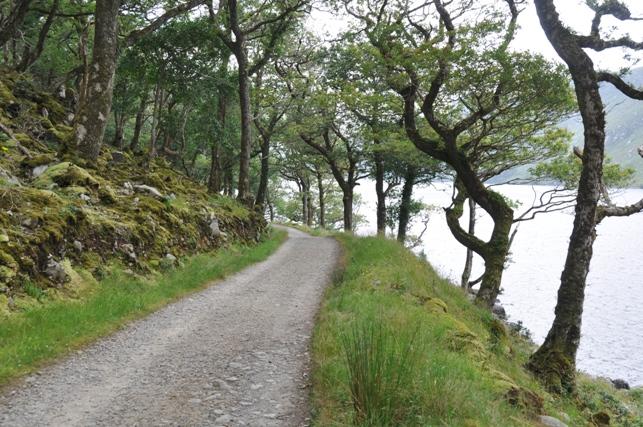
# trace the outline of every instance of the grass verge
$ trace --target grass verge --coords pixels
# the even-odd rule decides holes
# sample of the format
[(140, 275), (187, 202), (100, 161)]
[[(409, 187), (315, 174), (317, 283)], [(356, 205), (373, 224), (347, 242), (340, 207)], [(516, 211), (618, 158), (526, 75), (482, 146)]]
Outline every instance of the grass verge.
[(570, 426), (593, 426), (607, 415), (612, 425), (643, 426), (641, 415), (643, 407), (642, 390), (618, 391), (605, 381), (584, 376), (579, 379), (579, 390), (577, 396), (562, 398), (549, 394), (522, 368), (534, 346), (514, 332), (510, 331), (487, 311), (474, 306), (459, 289), (437, 275), (430, 266), (394, 241), (374, 237), (362, 238), (341, 234), (336, 237), (344, 248), (343, 273), (327, 291), (313, 338), (313, 392), (314, 426), (539, 426), (538, 417), (545, 414), (560, 419)]
[(183, 265), (164, 274), (150, 278), (135, 277), (117, 269), (80, 299), (48, 302), (39, 306), (31, 307), (0, 322), (0, 385), (5, 384), (12, 379), (32, 371), (47, 361), (72, 351), (114, 331), (128, 322), (148, 314), (181, 297), (204, 288), (214, 280), (218, 280), (238, 271), (251, 264), (264, 260), (277, 249), (287, 236), (286, 232), (273, 229), (259, 244), (251, 246), (235, 245), (217, 252), (197, 255), (186, 259)]

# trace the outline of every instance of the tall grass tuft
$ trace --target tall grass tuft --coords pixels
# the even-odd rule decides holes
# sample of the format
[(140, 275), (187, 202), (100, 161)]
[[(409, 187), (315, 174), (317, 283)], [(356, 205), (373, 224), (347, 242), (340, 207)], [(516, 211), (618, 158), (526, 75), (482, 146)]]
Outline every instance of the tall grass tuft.
[(416, 328), (411, 331), (393, 331), (392, 327), (379, 319), (371, 319), (354, 324), (352, 328), (341, 336), (342, 343), (349, 374), (349, 382), (355, 415), (355, 424), (366, 426), (389, 426), (396, 425), (396, 420), (404, 417), (402, 412), (411, 408), (405, 396), (405, 389), (411, 386), (418, 359), (421, 352), (416, 337)]

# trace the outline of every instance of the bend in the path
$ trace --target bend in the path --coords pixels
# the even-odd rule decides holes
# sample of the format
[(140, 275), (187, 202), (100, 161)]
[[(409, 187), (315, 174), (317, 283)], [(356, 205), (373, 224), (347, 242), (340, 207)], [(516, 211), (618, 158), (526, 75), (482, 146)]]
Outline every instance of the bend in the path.
[(309, 414), (307, 384), (308, 350), (314, 319), (325, 285), (330, 281), (338, 256), (337, 244), (333, 239), (313, 237), (289, 228), (289, 239), (268, 259), (198, 293), (172, 304), (48, 368), (27, 378), (19, 385), (0, 396), (0, 426), (157, 425), (177, 425), (188, 426), (207, 425), (292, 426), (305, 425)]

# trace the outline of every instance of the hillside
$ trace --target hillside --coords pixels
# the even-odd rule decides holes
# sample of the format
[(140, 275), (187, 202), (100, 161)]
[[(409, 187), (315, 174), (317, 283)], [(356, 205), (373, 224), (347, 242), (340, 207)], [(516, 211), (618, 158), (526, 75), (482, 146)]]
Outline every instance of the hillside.
[(313, 425), (320, 426), (500, 426), (641, 426), (643, 411), (642, 389), (617, 390), (606, 380), (579, 375), (577, 392), (571, 399), (549, 393), (523, 368), (535, 345), (523, 337), (524, 331), (519, 325), (506, 325), (489, 312), (474, 305), (460, 289), (439, 276), (430, 265), (394, 241), (375, 237), (358, 237), (342, 234), (337, 236), (344, 249), (344, 269), (325, 296), (313, 342)]
[(28, 75), (2, 71), (0, 78), (0, 313), (9, 313), (48, 297), (73, 296), (90, 283), (105, 276), (111, 265), (118, 264), (133, 274), (146, 274), (173, 266), (184, 255), (215, 249), (233, 242), (257, 241), (266, 224), (260, 216), (224, 196), (207, 194), (205, 188), (173, 169), (162, 159), (153, 160), (104, 147), (96, 168), (86, 168), (72, 158), (60, 158), (57, 153), (61, 142), (71, 134), (69, 100), (62, 95), (41, 92)]

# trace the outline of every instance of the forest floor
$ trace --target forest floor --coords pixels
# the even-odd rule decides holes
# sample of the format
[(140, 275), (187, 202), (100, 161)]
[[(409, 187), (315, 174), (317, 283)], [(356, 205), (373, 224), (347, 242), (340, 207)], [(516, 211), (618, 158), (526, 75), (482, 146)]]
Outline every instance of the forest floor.
[(260, 425), (264, 426), (305, 425), (309, 423), (308, 388), (309, 343), (317, 310), (326, 284), (330, 281), (339, 257), (339, 246), (334, 239), (314, 237), (289, 228), (289, 239), (267, 260), (248, 268), (224, 281), (166, 307), (54, 365), (29, 376), (0, 394), (0, 425), (25, 426), (54, 425)]

